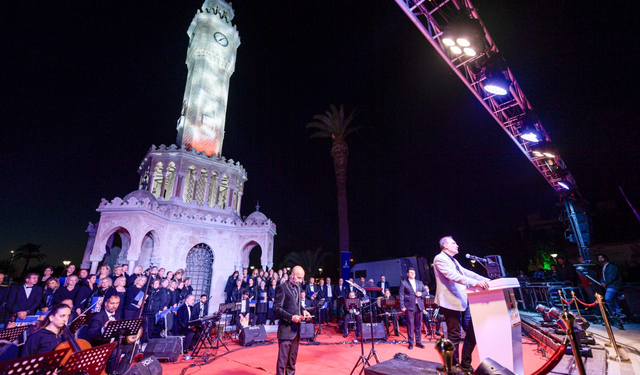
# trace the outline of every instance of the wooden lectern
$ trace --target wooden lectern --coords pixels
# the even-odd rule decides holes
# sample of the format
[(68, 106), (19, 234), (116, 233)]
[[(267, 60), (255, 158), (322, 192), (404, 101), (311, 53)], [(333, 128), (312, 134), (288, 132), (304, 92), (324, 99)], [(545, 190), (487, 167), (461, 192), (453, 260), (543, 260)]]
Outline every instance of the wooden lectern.
[(465, 292), (468, 296), (469, 303), (479, 354), (481, 361), (490, 358), (517, 374), (523, 375), (522, 336), (521, 321), (513, 288), (519, 288), (520, 284), (516, 278), (501, 278), (490, 281), (488, 290), (476, 287), (468, 288)]

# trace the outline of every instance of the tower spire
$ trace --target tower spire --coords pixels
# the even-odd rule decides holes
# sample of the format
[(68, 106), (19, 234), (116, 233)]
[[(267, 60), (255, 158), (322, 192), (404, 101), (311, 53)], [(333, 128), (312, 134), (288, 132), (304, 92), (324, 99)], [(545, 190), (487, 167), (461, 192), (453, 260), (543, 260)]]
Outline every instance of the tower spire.
[(206, 0), (194, 18), (188, 30), (189, 40), (186, 62), (188, 73), (181, 113), (177, 126), (177, 144), (190, 150), (194, 149), (199, 152), (204, 151), (208, 156), (221, 154), (224, 135), (229, 84), (230, 78), (235, 69), (236, 54), (240, 41), (238, 32), (231, 22), (234, 17), (234, 11), (229, 4), (221, 0)]

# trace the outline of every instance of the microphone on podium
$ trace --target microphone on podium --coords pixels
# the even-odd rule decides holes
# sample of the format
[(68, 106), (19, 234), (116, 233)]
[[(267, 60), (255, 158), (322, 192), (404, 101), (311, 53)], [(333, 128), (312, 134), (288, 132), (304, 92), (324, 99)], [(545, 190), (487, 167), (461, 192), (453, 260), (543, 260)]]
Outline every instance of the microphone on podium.
[(487, 260), (484, 258), (478, 257), (474, 255), (468, 254), (467, 254), (464, 256), (468, 259), (469, 259), (482, 262), (486, 262)]

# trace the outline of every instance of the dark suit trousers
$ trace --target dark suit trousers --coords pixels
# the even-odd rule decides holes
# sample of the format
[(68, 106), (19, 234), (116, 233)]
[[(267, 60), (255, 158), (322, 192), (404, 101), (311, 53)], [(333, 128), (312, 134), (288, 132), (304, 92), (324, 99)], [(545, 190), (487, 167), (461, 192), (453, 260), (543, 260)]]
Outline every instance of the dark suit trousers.
[(417, 343), (421, 343), (421, 339), (422, 331), (421, 333), (422, 316), (422, 312), (416, 304), (413, 311), (408, 309), (405, 312), (406, 323), (407, 325), (408, 341), (411, 345), (414, 341)]
[[(476, 345), (476, 341), (469, 307), (463, 312), (448, 309), (441, 307), (445, 322), (447, 326), (447, 337), (453, 344), (455, 348), (454, 355), (454, 363), (458, 363), (469, 368), (471, 365), (471, 355)], [(459, 345), (461, 338), (461, 328), (466, 332), (462, 353), (462, 361), (459, 361)]]
[(279, 339), (278, 342), (279, 347), (276, 374), (279, 375), (293, 375), (295, 372), (295, 366), (297, 358), (299, 346), (300, 336), (299, 331), (293, 340), (285, 340)]

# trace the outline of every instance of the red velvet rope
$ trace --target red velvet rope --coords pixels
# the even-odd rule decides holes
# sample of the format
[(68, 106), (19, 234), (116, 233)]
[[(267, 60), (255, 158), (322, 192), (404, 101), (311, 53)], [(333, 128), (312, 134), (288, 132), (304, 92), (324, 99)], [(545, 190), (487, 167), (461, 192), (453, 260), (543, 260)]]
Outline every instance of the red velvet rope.
[(574, 303), (574, 300), (586, 307), (593, 307), (597, 305), (597, 301), (590, 304), (588, 304), (574, 297), (571, 301), (567, 301), (563, 298), (561, 298), (562, 302), (567, 305), (570, 305)]

